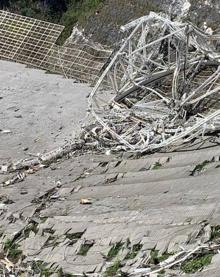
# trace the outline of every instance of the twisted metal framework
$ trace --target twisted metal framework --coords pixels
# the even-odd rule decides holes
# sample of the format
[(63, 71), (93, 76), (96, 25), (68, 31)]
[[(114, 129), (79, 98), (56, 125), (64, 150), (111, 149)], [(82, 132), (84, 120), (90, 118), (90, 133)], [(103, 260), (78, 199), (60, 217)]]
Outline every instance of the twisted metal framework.
[(65, 46), (59, 46), (55, 44), (63, 30), (64, 26), (59, 25), (31, 18), (11, 13), (6, 11), (0, 10), (0, 58), (22, 63), (53, 72), (63, 74), (66, 78), (71, 78), (88, 83), (94, 83), (99, 78), (101, 70), (111, 54), (111, 52), (102, 48), (86, 44), (72, 44), (71, 47)]
[(108, 147), (116, 150), (123, 149), (144, 152), (180, 145), (202, 136), (209, 132), (218, 132), (220, 128), (220, 55), (219, 51), (220, 45), (220, 36), (207, 34), (191, 24), (172, 22), (167, 18), (154, 13), (149, 14), (122, 27), (123, 32), (131, 32), (113, 58), (111, 62), (103, 73), (90, 96), (89, 101), (92, 124), (86, 127), (83, 136), (85, 140), (92, 143), (95, 138), (99, 147)]

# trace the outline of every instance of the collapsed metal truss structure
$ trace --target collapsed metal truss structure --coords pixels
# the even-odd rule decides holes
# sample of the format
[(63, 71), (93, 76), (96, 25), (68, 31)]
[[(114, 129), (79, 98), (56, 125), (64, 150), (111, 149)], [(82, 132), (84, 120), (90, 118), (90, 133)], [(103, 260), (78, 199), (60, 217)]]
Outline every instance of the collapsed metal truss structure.
[(88, 142), (97, 143), (98, 147), (105, 147), (117, 150), (122, 149), (144, 152), (157, 150), (163, 148), (177, 147), (211, 132), (219, 132), (220, 126), (220, 35), (209, 35), (189, 23), (173, 22), (169, 19), (152, 12), (147, 16), (138, 19), (122, 27), (123, 32), (130, 33), (121, 46), (100, 78), (89, 98), (91, 124), (85, 127), (82, 137)]
[(59, 25), (35, 19), (11, 13), (6, 11), (0, 10), (0, 58), (22, 63), (63, 75), (68, 78), (72, 78), (87, 83), (93, 83), (99, 78), (101, 70), (110, 56), (111, 52), (102, 48), (96, 47), (86, 44), (72, 44), (71, 47), (55, 45), (64, 28), (64, 26)]

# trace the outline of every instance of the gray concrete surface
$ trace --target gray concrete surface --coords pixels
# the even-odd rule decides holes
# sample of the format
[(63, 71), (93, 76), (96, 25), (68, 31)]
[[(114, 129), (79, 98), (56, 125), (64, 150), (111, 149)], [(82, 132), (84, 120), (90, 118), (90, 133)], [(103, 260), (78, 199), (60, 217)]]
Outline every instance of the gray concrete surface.
[[(43, 261), (47, 268), (62, 268), (65, 273), (80, 277), (84, 272), (88, 276), (96, 277), (121, 275), (104, 275), (108, 268), (119, 259), (122, 272), (132, 273), (134, 277), (147, 275), (135, 274), (137, 269), (149, 266), (150, 252), (156, 250), (161, 255), (165, 253), (175, 253), (185, 249), (192, 249), (204, 241), (211, 240), (204, 230), (205, 226), (218, 226), (220, 221), (220, 192), (219, 188), (220, 164), (220, 147), (216, 147), (189, 152), (156, 154), (138, 159), (134, 158), (127, 159), (122, 155), (105, 155), (87, 154), (60, 161), (48, 167), (28, 176), (21, 182), (1, 188), (1, 197), (4, 208), (0, 214), (0, 232), (4, 233), (0, 240), (0, 247), (7, 238), (13, 239), (16, 234), (23, 234), (16, 240), (25, 258), (22, 262), (29, 268), (36, 260)], [(213, 258), (213, 263), (202, 272), (198, 272), (195, 276), (207, 276), (218, 277), (219, 266)], [(138, 244), (142, 245), (135, 258), (125, 259), (130, 247)], [(115, 258), (106, 258), (112, 247), (121, 241), (123, 245)], [(168, 270), (164, 276), (187, 276), (178, 267), (174, 270)], [(204, 160), (211, 161), (194, 176), (190, 174), (200, 162), (200, 165)], [(79, 255), (81, 246), (89, 242), (91, 246), (85, 256)], [(91, 199), (91, 205), (80, 205), (81, 198)], [(160, 168), (154, 169), (155, 162), (161, 163)], [(126, 246), (129, 239), (131, 246)], [(6, 173), (1, 177), (7, 177)]]
[(0, 131), (0, 163), (7, 162), (13, 159), (18, 159), (28, 157), (28, 153), (41, 153), (45, 151), (51, 150), (63, 143), (65, 139), (68, 139), (78, 132), (80, 127), (79, 121), (84, 119), (86, 114), (87, 102), (86, 96), (90, 93), (91, 88), (83, 84), (74, 83), (73, 80), (68, 80), (59, 75), (47, 74), (41, 70), (27, 68), (23, 65), (4, 61), (0, 61), (0, 130), (9, 130), (12, 132), (7, 134)]

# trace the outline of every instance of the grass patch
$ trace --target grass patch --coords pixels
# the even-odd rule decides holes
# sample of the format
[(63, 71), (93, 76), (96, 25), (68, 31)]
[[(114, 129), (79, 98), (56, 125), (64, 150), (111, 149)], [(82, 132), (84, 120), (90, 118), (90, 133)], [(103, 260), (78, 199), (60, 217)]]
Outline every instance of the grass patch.
[(93, 245), (95, 243), (85, 243), (83, 244), (82, 244), (78, 253), (77, 254), (77, 255), (86, 256), (89, 250)]
[(191, 171), (190, 176), (195, 176), (197, 174), (201, 173), (201, 171), (205, 169), (206, 165), (210, 163), (210, 161), (206, 160), (204, 161), (200, 164), (196, 165), (194, 169)]
[(164, 261), (168, 259), (171, 255), (174, 255), (171, 253), (164, 253), (164, 254), (158, 257), (158, 259), (159, 263)]
[[(58, 41), (61, 45), (65, 41), (67, 37), (71, 34), (73, 26), (78, 22), (84, 24), (91, 15), (95, 14), (96, 11), (102, 4), (104, 0), (67, 0), (47, 1), (47, 4), (45, 6), (45, 1), (27, 0), (15, 0), (11, 1), (6, 1), (1, 5), (4, 7), (8, 7), (10, 11), (21, 14), (21, 15), (56, 23), (66, 26), (60, 37)], [(19, 29), (16, 30), (18, 33)]]
[(40, 277), (48, 277), (55, 273), (55, 271), (49, 268), (47, 268), (47, 264), (41, 261), (35, 261), (34, 263), (33, 261), (32, 267), (33, 271), (35, 274), (39, 274)]
[(13, 242), (12, 240), (8, 239), (4, 244), (4, 251), (8, 253), (7, 254), (8, 258), (14, 261), (17, 261), (20, 256), (22, 255), (22, 251), (19, 249), (19, 245)]
[(158, 255), (159, 251), (157, 250), (151, 250), (150, 257), (150, 261), (149, 259), (150, 264), (154, 264), (155, 265), (159, 264)]
[(216, 226), (212, 226), (211, 229), (211, 240), (213, 240), (220, 239), (220, 225)]
[(77, 0), (72, 0), (68, 6), (67, 12), (63, 13), (63, 14), (59, 22), (65, 26), (65, 28), (62, 33), (58, 40), (58, 44), (62, 45), (69, 36), (71, 35), (72, 31), (74, 25), (78, 22), (83, 25), (84, 25), (87, 20), (90, 16), (94, 14), (98, 7), (100, 8), (100, 4), (101, 6), (103, 2), (103, 0)]
[(108, 277), (112, 276), (115, 277), (118, 271), (121, 267), (121, 261), (117, 260), (118, 261), (115, 261), (113, 265), (107, 268), (104, 274), (104, 277)]
[(125, 259), (131, 259), (135, 258), (139, 251), (141, 250), (142, 246), (141, 244), (136, 244), (134, 245), (133, 245), (129, 252), (126, 256)]
[(162, 165), (159, 161), (157, 162), (153, 165), (152, 170), (156, 170), (161, 168), (162, 166)]
[(165, 270), (164, 269), (162, 270), (158, 273), (157, 277), (165, 277)]
[(118, 242), (112, 246), (107, 255), (107, 258), (110, 259), (111, 259), (117, 256), (117, 255), (123, 246), (125, 244), (121, 242)]
[(50, 270), (50, 269), (45, 268), (41, 271), (40, 276), (41, 277), (48, 277), (50, 276), (55, 272)]
[(171, 253), (169, 253), (167, 252), (165, 253), (160, 256), (158, 256), (159, 252), (158, 250), (152, 250), (150, 254), (150, 264), (152, 264), (156, 265), (164, 261), (170, 257), (170, 256), (174, 254)]
[(212, 258), (214, 254), (204, 254), (206, 255), (199, 256), (192, 259), (184, 262), (181, 266), (181, 270), (185, 273), (195, 273), (211, 263)]

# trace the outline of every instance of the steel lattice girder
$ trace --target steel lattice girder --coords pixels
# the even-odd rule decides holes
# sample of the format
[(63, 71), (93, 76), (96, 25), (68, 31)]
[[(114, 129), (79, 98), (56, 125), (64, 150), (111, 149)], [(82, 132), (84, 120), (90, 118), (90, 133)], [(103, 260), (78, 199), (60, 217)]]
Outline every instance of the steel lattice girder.
[[(183, 143), (191, 138), (200, 137), (211, 130), (218, 131), (220, 126), (220, 106), (219, 102), (220, 82), (220, 56), (219, 49), (220, 35), (208, 35), (191, 24), (173, 22), (166, 18), (152, 12), (150, 15), (134, 21), (123, 27), (124, 32), (131, 32), (102, 75), (90, 96), (89, 102), (92, 116), (95, 120), (96, 129), (86, 128), (93, 131), (91, 137), (96, 137), (104, 146), (119, 149), (127, 149), (143, 152), (172, 146), (178, 143)], [(108, 100), (103, 102), (103, 97)], [(109, 97), (112, 93), (114, 97)]]

